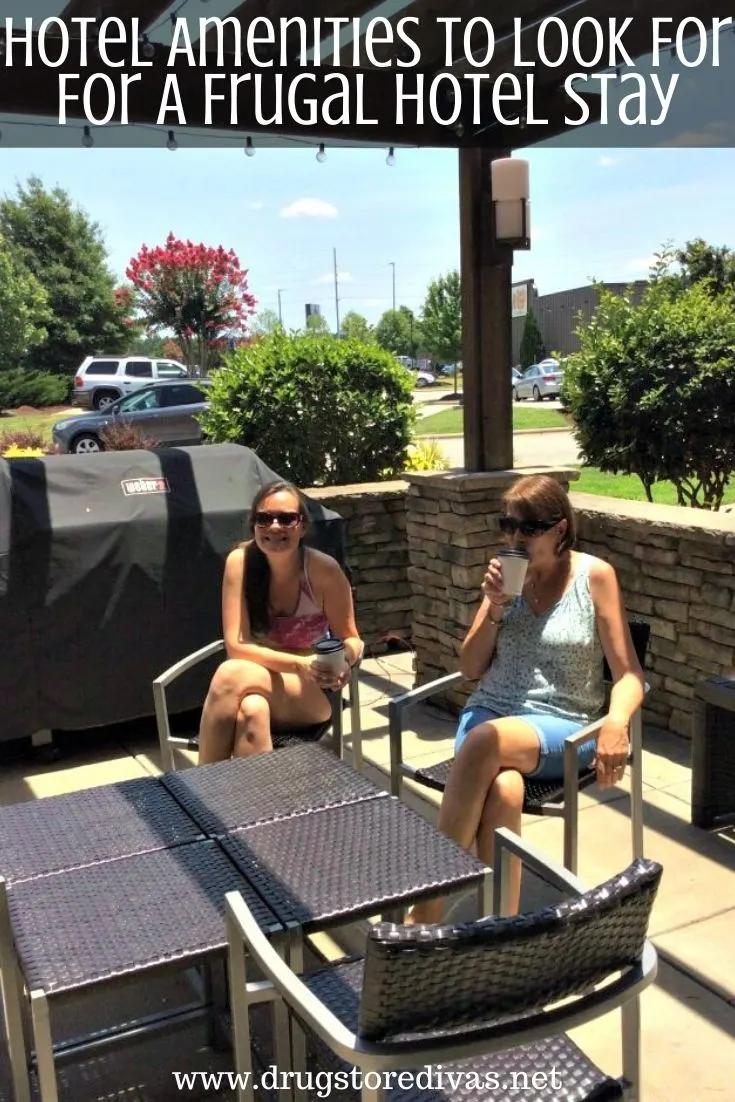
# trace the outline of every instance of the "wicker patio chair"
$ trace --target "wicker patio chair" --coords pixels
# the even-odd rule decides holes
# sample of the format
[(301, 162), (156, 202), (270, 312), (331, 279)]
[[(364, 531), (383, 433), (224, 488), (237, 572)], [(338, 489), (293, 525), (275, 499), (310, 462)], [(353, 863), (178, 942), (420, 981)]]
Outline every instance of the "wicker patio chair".
[[(342, 691), (328, 693), (332, 707), (332, 715), (329, 720), (292, 731), (281, 730), (273, 732), (272, 738), (274, 750), (298, 743), (326, 740), (330, 732), (334, 750), (342, 758), (344, 750), (343, 713), (345, 706), (349, 707), (351, 720), (350, 731), (354, 768), (362, 770), (362, 749), (359, 692), (359, 662), (353, 666), (347, 688), (348, 695), (346, 700)], [(172, 733), (166, 693), (167, 688), (178, 678), (201, 662), (207, 661), (224, 648), (224, 640), (220, 639), (211, 643), (182, 659), (161, 674), (153, 683), (156, 721), (163, 768), (166, 773), (176, 770), (175, 748), (198, 750), (198, 738), (194, 736), (177, 736)]]
[[(641, 1068), (639, 995), (656, 977), (656, 953), (646, 934), (662, 870), (658, 864), (639, 859), (611, 880), (587, 892), (577, 879), (506, 829), (497, 833), (496, 901), (503, 899), (506, 858), (512, 853), (568, 898), (537, 911), (513, 917), (487, 917), (471, 924), (405, 927), (386, 923), (373, 927), (367, 935), (364, 959), (297, 975), (270, 945), (237, 892), (226, 895), (233, 1026), (237, 1071), (252, 1072), (249, 1021), (250, 1004), (263, 996), (263, 984), (246, 984), (245, 958), (252, 958), (305, 1029), (311, 1070), (361, 1070), (362, 1090), (339, 1090), (340, 1102), (353, 1098), (368, 1102), (444, 1102), (489, 1099), (506, 1102), (518, 1097), (517, 1082), (532, 1083), (522, 1094), (531, 1102), (609, 1102), (640, 1097)], [(621, 1009), (622, 1078), (605, 1075), (564, 1032), (617, 1009)], [(443, 1076), (425, 1091), (396, 1073), (429, 1069)], [(253, 1102), (253, 1081), (237, 1093), (238, 1102)], [(384, 1091), (386, 1071), (395, 1075)]]
[[(523, 811), (527, 814), (562, 817), (564, 821), (563, 863), (571, 872), (577, 872), (578, 830), (578, 794), (597, 782), (595, 769), (578, 770), (578, 754), (582, 745), (598, 734), (604, 720), (601, 719), (566, 739), (564, 753), (564, 778), (560, 781), (538, 781), (526, 779)], [(462, 674), (456, 671), (396, 697), (389, 702), (390, 758), (391, 794), (401, 797), (404, 777), (443, 793), (450, 773), (453, 758), (426, 768), (412, 766), (403, 760), (402, 738), (406, 712), (411, 707), (428, 699), (462, 680)], [(628, 762), (630, 768), (632, 849), (634, 857), (643, 857), (642, 727), (642, 719), (640, 709), (632, 718), (630, 726), (630, 751)], [(630, 620), (629, 625), (639, 663), (644, 668), (650, 634), (650, 625), (642, 620)], [(611, 682), (611, 674), (606, 659), (603, 666), (603, 678), (608, 687)]]

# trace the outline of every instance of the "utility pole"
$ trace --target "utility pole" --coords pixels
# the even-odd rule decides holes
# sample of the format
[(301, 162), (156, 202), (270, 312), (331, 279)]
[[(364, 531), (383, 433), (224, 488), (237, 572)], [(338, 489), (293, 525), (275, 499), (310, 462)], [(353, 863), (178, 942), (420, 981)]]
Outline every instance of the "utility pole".
[(333, 247), (333, 260), (334, 282), (335, 305), (336, 317), (336, 334), (338, 337), (340, 330), (339, 303), (338, 269), (337, 266), (337, 260), (336, 247)]
[(277, 289), (278, 301), (278, 309), (279, 323), (282, 327), (283, 324), (282, 319), (282, 304), (281, 297), (283, 289)]
[(392, 266), (392, 307), (394, 313), (396, 310), (396, 291), (395, 262), (389, 262), (388, 266)]

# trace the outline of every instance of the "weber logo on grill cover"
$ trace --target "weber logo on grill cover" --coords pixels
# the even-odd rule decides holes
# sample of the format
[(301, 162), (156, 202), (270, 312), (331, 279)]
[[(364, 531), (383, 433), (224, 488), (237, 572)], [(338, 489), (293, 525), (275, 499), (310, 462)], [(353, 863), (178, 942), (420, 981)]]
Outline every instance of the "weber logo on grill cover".
[(135, 496), (151, 494), (170, 493), (170, 488), (166, 478), (138, 478), (122, 480), (121, 485), (125, 496)]

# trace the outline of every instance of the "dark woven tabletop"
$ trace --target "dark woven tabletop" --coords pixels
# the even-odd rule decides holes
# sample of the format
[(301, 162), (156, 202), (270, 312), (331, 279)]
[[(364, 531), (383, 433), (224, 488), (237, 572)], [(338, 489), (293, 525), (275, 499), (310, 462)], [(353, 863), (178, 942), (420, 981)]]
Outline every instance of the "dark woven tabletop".
[(316, 809), (385, 796), (384, 792), (326, 748), (315, 744), (301, 744), (283, 748), (276, 753), (262, 754), (164, 775), (162, 781), (187, 812), (208, 835), (216, 837), (242, 827), (278, 819)]
[(220, 840), (223, 847), (284, 923), (296, 921), (309, 931), (337, 922), (380, 912), (415, 897), (438, 893), (440, 889), (479, 883), (485, 867), (396, 798), (368, 800), (241, 830)]
[[(453, 1063), (446, 1061), (433, 1067), (431, 1080), (426, 1072), (418, 1078), (417, 1085), (401, 1087), (397, 1085), (385, 1093), (386, 1102), (503, 1102), (513, 1102), (526, 1096), (534, 1102), (614, 1102), (624, 1097), (619, 1082), (600, 1071), (568, 1037), (562, 1034), (530, 1044), (520, 1045), (501, 1052)], [(306, 986), (352, 1031), (357, 1031), (362, 981), (363, 965), (361, 961), (326, 969), (303, 976)], [(349, 1067), (332, 1055), (317, 1038), (309, 1033), (310, 1070), (340, 1070)], [(329, 1094), (335, 1102), (359, 1102), (360, 1093), (348, 1090)]]
[(224, 895), (227, 891), (241, 890), (262, 928), (271, 933), (280, 928), (274, 916), (230, 862), (216, 842), (207, 840), (138, 855), (12, 884), (7, 894), (17, 950), (28, 987), (53, 992), (69, 990), (168, 963), (176, 964), (205, 953), (222, 949), (226, 944)]
[(85, 866), (94, 862), (166, 848), (201, 838), (201, 831), (154, 776), (84, 790), (63, 795), (0, 807), (0, 874), (10, 881), (21, 880), (51, 872)]

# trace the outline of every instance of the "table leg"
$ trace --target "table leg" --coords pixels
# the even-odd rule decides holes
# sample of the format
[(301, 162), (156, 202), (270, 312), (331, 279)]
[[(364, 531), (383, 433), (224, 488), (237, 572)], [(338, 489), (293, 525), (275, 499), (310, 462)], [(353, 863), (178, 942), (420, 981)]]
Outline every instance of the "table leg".
[(41, 1102), (58, 1102), (58, 1094), (48, 1002), (44, 990), (35, 990), (30, 992), (31, 1015), (36, 1056)]
[(22, 986), (15, 951), (11, 925), (7, 902), (7, 891), (4, 879), (0, 878), (0, 987), (4, 1014), (5, 1032), (12, 1077), (15, 1102), (30, 1102), (30, 1084), (28, 1072), (28, 1058), (23, 1027)]
[[(290, 1031), (291, 1049), (289, 1065), (289, 1070), (293, 1070), (296, 1074), (296, 1081), (293, 1087), (293, 1102), (309, 1102), (308, 1094), (305, 1088), (301, 1086), (299, 1074), (307, 1070), (306, 1039), (304, 1032), (297, 1020), (291, 1014), (290, 1019)], [(299, 927), (291, 932), (289, 964), (292, 971), (298, 974), (303, 973), (304, 961), (303, 934)]]

